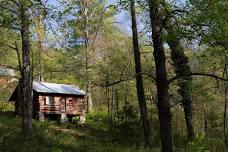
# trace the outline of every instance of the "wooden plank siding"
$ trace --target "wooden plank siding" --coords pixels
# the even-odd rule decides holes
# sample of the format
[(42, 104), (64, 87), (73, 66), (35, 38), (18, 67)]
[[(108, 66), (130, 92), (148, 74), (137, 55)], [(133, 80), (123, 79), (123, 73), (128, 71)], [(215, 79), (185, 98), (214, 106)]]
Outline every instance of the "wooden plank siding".
[[(65, 114), (74, 116), (78, 115), (82, 115), (83, 113), (83, 98), (81, 97), (68, 97), (54, 96), (54, 102), (50, 105), (45, 104), (45, 98), (46, 98), (50, 97), (48, 96), (39, 95), (38, 101), (39, 105), (39, 109), (38, 111), (43, 113), (46, 114), (56, 114), (67, 113)], [(66, 105), (65, 105), (60, 101), (64, 100), (66, 103)], [(65, 108), (62, 107), (65, 106)]]

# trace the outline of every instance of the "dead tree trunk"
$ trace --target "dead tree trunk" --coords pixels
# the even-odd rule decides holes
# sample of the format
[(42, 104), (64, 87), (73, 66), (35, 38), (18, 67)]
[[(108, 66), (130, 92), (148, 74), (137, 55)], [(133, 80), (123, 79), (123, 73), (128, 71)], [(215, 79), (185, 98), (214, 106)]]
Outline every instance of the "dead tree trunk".
[(143, 78), (141, 72), (141, 61), (139, 44), (138, 40), (138, 36), (136, 20), (135, 6), (135, 0), (131, 0), (131, 9), (132, 27), (133, 46), (134, 54), (135, 67), (136, 79), (136, 84), (138, 100), (139, 104), (140, 112), (144, 134), (144, 141), (145, 147), (150, 145), (150, 139), (151, 135), (149, 122), (148, 120), (147, 107), (145, 99), (144, 89), (143, 84)]
[(155, 0), (148, 0), (149, 1), (150, 17), (151, 23), (153, 44), (154, 48), (154, 53), (153, 51), (154, 56), (156, 71), (156, 81), (157, 93), (158, 101), (157, 106), (158, 104), (159, 117), (160, 127), (160, 131), (162, 150), (164, 152), (173, 152), (173, 140), (172, 135), (171, 118), (170, 105), (168, 89), (168, 83), (166, 65), (166, 60), (163, 43), (162, 36), (161, 31), (162, 33), (163, 18), (164, 10), (160, 6), (159, 1)]
[(27, 13), (27, 7), (26, 1), (21, 1), (21, 28), (22, 48), (22, 82), (23, 102), (23, 118), (22, 129), (22, 133), (24, 136), (24, 137), (28, 138), (31, 136), (32, 132), (32, 90), (31, 73), (30, 54), (31, 48), (30, 50), (29, 37), (29, 17)]
[[(180, 38), (179, 38), (177, 33), (176, 32), (173, 28), (171, 24), (170, 24), (166, 26), (166, 29), (168, 33), (167, 40), (166, 40), (171, 50), (171, 56), (173, 63), (176, 75), (179, 76), (179, 75), (191, 73), (191, 72), (190, 68), (188, 64), (188, 59), (186, 55), (184, 53), (184, 49), (181, 45), (180, 42)], [(192, 123), (192, 103), (190, 91), (192, 83), (192, 78), (191, 76), (187, 76), (179, 79), (177, 84), (180, 88), (178, 91), (182, 97), (182, 105), (184, 109), (185, 118), (187, 130), (188, 138), (194, 138), (195, 136), (194, 129)]]

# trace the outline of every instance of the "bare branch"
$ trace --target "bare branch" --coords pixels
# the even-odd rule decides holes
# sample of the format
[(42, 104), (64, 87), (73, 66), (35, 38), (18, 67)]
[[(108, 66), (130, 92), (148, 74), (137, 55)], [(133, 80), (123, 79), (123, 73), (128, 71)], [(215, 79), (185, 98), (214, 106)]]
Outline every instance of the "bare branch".
[(2, 43), (0, 43), (0, 45), (3, 45), (15, 50), (17, 49), (17, 48), (8, 44)]
[(106, 9), (107, 9), (111, 6), (104, 7), (103, 5), (103, 9), (100, 15), (100, 18), (98, 23), (96, 29), (95, 35), (92, 43), (92, 47), (94, 47), (98, 33), (103, 19), (103, 17), (105, 13)]
[(140, 74), (145, 75), (151, 78), (155, 81), (156, 81), (156, 78), (153, 76), (147, 73), (143, 72), (138, 74), (137, 74), (125, 79), (122, 79), (123, 75), (123, 73), (121, 73), (120, 79), (111, 83), (105, 84), (104, 83), (98, 84), (93, 84), (96, 86), (104, 87), (108, 87), (118, 84), (122, 82), (129, 81), (135, 79), (136, 76)]
[(156, 82), (157, 81), (155, 76), (149, 74), (144, 72), (141, 72), (142, 75), (145, 75), (151, 78)]
[(22, 72), (22, 68), (21, 63), (19, 49), (17, 44), (15, 41), (15, 47), (8, 44), (2, 43), (0, 43), (0, 45), (3, 45), (8, 47), (16, 51), (18, 59), (18, 65), (19, 63), (18, 67), (19, 68), (17, 68), (10, 66), (1, 64), (0, 66), (2, 66), (10, 68), (16, 70), (20, 70), (18, 71)]
[(212, 74), (202, 73), (188, 73), (190, 74), (185, 74), (176, 76), (172, 78), (168, 81), (169, 84), (173, 82), (175, 80), (183, 77), (190, 76), (205, 76), (210, 77), (224, 81), (228, 81), (228, 79), (223, 78)]
[[(177, 9), (170, 12), (166, 9), (165, 9), (167, 14), (163, 20), (162, 25), (162, 27), (165, 27), (168, 19), (172, 17), (175, 17), (173, 16), (179, 13), (186, 13), (187, 15), (188, 11), (182, 10)], [(174, 18), (175, 20), (177, 19), (175, 18)]]
[(176, 102), (169, 106), (171, 107), (168, 108), (172, 109), (171, 108), (179, 104), (180, 103), (182, 102), (180, 101), (178, 101)]

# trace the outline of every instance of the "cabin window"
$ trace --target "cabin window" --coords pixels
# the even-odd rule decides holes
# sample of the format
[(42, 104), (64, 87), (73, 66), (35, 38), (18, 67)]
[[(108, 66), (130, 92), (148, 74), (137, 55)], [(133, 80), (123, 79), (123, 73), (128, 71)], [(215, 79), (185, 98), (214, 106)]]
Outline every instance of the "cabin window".
[(44, 104), (47, 105), (54, 105), (54, 97), (52, 96), (48, 96), (44, 98)]

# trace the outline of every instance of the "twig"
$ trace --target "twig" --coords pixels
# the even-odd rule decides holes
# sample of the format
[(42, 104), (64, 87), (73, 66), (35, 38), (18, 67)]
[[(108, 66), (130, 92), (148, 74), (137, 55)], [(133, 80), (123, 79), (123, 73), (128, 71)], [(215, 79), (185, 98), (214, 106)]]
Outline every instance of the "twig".
[(170, 109), (175, 106), (179, 104), (180, 103), (182, 102), (180, 101), (178, 101), (174, 103), (169, 107)]

